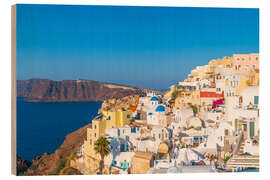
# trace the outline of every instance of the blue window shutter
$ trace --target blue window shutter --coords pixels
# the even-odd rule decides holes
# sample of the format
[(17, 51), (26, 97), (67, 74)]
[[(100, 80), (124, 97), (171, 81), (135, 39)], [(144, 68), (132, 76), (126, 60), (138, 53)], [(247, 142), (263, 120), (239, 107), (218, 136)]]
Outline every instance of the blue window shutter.
[(258, 105), (259, 97), (258, 96), (254, 96), (254, 104), (257, 105)]
[(254, 130), (255, 132), (255, 123), (254, 122), (250, 122), (250, 137), (253, 137), (255, 133)]

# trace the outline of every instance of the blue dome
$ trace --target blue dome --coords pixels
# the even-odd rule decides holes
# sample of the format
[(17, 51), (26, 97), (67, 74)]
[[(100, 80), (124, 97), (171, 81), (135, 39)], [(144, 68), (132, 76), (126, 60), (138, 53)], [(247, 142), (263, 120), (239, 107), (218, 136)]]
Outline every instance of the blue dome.
[(156, 109), (155, 111), (158, 112), (164, 112), (165, 111), (165, 107), (161, 105), (159, 105)]
[(151, 111), (149, 114), (148, 112), (148, 115), (152, 115)]
[(156, 96), (152, 96), (154, 97), (151, 97), (150, 101), (159, 101), (159, 100)]

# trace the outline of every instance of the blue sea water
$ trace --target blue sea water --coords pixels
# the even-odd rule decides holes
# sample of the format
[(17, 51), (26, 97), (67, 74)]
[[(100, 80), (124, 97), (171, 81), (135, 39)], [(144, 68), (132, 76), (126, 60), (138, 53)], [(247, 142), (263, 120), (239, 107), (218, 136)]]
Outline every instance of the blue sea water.
[(24, 102), (23, 98), (17, 98), (17, 155), (27, 160), (31, 161), (33, 157), (41, 155), (46, 152), (52, 153), (61, 145), (65, 138), (67, 134), (76, 130), (79, 128), (84, 126), (91, 122), (91, 121), (97, 114), (98, 110), (101, 106), (101, 102), (78, 102), (44, 103), (40, 103)]

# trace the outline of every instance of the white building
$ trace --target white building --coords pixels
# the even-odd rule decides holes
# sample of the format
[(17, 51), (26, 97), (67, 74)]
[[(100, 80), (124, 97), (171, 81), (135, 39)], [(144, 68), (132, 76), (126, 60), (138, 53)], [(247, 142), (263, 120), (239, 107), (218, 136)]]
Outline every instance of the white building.
[(152, 128), (151, 135), (155, 140), (161, 142), (169, 139), (172, 135), (172, 134), (169, 128), (166, 128), (162, 126), (153, 126)]
[(256, 141), (258, 140), (248, 139), (244, 141), (246, 142), (245, 143), (244, 147), (243, 152), (246, 153), (253, 155), (259, 155), (259, 142)]
[(227, 97), (234, 96), (238, 95), (236, 93), (236, 89), (239, 85), (240, 87), (240, 82), (241, 78), (246, 78), (249, 76), (245, 74), (241, 74), (239, 73), (237, 74), (230, 74), (226, 76), (225, 81), (225, 85), (224, 96)]
[(197, 86), (199, 90), (205, 88), (209, 87), (211, 84), (211, 82), (209, 80), (205, 79), (201, 80), (200, 80), (196, 82), (197, 84)]
[(210, 120), (218, 122), (219, 121), (224, 120), (224, 113), (223, 112), (219, 112), (209, 111), (210, 112), (205, 112), (205, 120)]
[(215, 72), (215, 79), (216, 87), (216, 91), (220, 93), (223, 91), (225, 91), (226, 87), (225, 81), (227, 76), (228, 76), (233, 73), (232, 72), (231, 68), (224, 68), (222, 67), (224, 66), (220, 65), (216, 67)]
[(155, 110), (147, 113), (147, 124), (154, 125), (161, 125), (161, 121), (166, 121), (166, 117), (167, 118), (165, 113), (166, 109), (167, 108), (163, 105), (157, 105), (156, 107), (155, 105)]
[[(234, 130), (232, 126), (227, 122), (220, 122), (219, 127), (216, 129), (215, 129), (214, 133), (216, 138), (215, 142), (221, 147), (225, 147), (223, 146), (227, 143), (228, 144), (232, 144), (232, 140), (231, 138), (234, 134)], [(227, 141), (229, 142), (226, 142)]]
[(226, 98), (226, 120), (232, 122), (233, 127), (235, 131), (243, 131), (245, 135), (246, 138), (251, 138), (255, 136), (258, 136), (259, 130), (259, 111), (258, 107), (259, 95), (259, 88), (256, 86), (249, 86), (241, 93), (240, 93), (239, 97), (232, 97)]

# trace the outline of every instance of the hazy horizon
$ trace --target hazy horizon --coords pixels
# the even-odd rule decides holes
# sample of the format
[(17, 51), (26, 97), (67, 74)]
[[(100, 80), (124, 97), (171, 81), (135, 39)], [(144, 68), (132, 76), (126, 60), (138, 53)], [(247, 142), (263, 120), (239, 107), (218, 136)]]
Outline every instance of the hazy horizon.
[(17, 80), (24, 80), (34, 78), (56, 80), (54, 81), (84, 79), (154, 89), (168, 89), (170, 85), (183, 80), (194, 67), (202, 65), (206, 65), (211, 60), (235, 54), (259, 53), (259, 10), (250, 8), (199, 8), (177, 7), (152, 7), (118, 6), (58, 5), (19, 5), (17, 7)]

